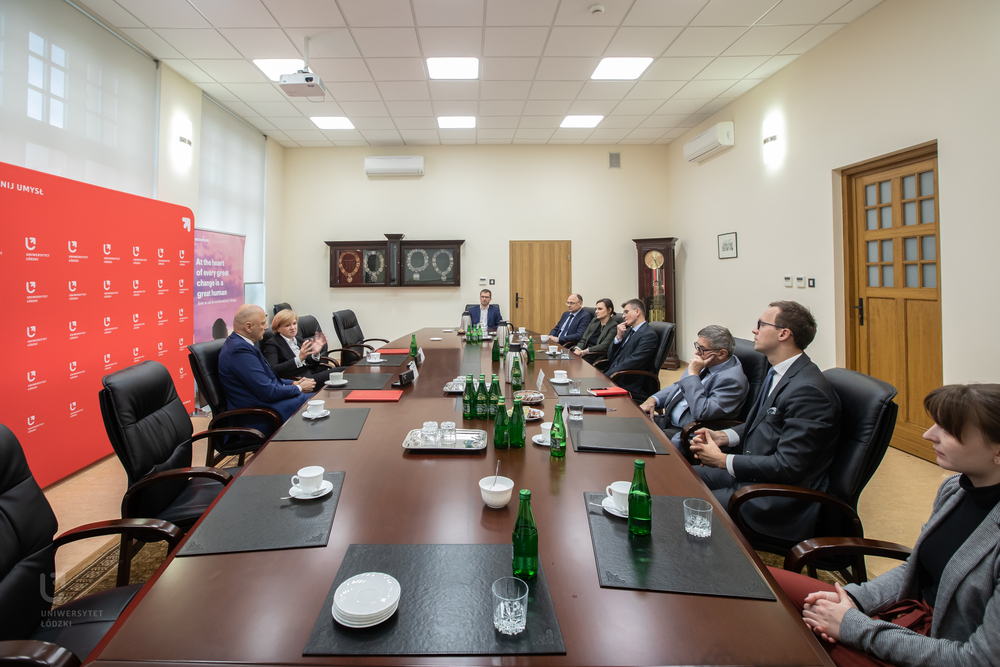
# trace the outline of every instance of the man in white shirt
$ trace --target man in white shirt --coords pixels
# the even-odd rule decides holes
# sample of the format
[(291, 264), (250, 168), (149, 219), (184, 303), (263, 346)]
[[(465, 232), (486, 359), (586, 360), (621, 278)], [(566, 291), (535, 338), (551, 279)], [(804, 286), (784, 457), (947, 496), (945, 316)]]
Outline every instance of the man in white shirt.
[(471, 309), (469, 314), (472, 325), (475, 326), (481, 323), (487, 328), (496, 328), (502, 319), (499, 306), (495, 304), (491, 304), (492, 294), (490, 289), (483, 289), (480, 293), (480, 307)]

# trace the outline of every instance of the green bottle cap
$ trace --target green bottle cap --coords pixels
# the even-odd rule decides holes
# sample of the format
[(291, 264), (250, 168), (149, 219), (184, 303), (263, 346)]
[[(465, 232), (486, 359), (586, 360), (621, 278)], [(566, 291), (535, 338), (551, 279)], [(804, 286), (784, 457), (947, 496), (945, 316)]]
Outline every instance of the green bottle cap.
[(640, 469), (644, 469), (645, 465), (645, 461), (638, 459), (634, 460), (635, 468)]
[(519, 491), (519, 498), (522, 500), (530, 500), (531, 494), (530, 490), (524, 489), (523, 489)]

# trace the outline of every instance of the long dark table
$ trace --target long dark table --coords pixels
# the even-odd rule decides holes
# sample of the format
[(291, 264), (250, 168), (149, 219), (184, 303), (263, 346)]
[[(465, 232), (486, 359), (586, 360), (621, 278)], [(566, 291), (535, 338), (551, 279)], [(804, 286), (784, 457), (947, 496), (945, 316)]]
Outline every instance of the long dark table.
[[(140, 593), (94, 654), (99, 665), (424, 665), (660, 665), (673, 664), (832, 665), (827, 655), (724, 512), (717, 509), (713, 531), (729, 531), (777, 594), (777, 602), (603, 588), (599, 585), (583, 493), (603, 490), (611, 481), (631, 479), (635, 454), (574, 452), (569, 447), (565, 460), (550, 460), (549, 450), (529, 443), (521, 450), (494, 450), (470, 454), (418, 453), (402, 449), (403, 436), (426, 420), (455, 421), (462, 428), (460, 405), (443, 393), (443, 385), (456, 376), (465, 345), (458, 335), (431, 328), (416, 332), (426, 356), (416, 382), (405, 389), (400, 403), (348, 403), (372, 408), (360, 438), (355, 441), (270, 442), (251, 460), (242, 475), (294, 474), (301, 467), (314, 464), (347, 474), (327, 547), (169, 558)], [(499, 458), (501, 473), (532, 492), (532, 507), (539, 533), (539, 550), (567, 651), (565, 655), (433, 657), (384, 656), (303, 658), (303, 647), (347, 549), (351, 543), (398, 544), (440, 544), (509, 543), (517, 506), (516, 495), (504, 510), (487, 509), (481, 499), (477, 480), (492, 473)], [(648, 456), (646, 474), (652, 494), (713, 498), (681, 455)], [(566, 369), (572, 377), (602, 377), (590, 365), (575, 359), (531, 365), (526, 376), (532, 389), (538, 370)], [(628, 397), (607, 399), (609, 419), (642, 416)], [(329, 409), (343, 408), (345, 391), (321, 390)], [(482, 373), (498, 372), (485, 342), (482, 346)], [(544, 411), (549, 420), (557, 397), (546, 382)], [(385, 366), (348, 369), (348, 374), (390, 372)], [(390, 343), (388, 347), (409, 347), (409, 334)], [(528, 424), (528, 436), (540, 433), (539, 421)], [(467, 427), (488, 429), (489, 422), (466, 422)]]

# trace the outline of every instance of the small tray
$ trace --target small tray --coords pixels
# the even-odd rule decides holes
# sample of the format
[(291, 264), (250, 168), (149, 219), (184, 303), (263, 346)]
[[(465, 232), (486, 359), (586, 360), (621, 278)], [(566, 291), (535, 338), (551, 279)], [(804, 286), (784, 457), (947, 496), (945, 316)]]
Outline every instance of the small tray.
[(454, 381), (449, 382), (444, 386), (443, 391), (446, 393), (464, 393), (465, 389), (465, 380), (460, 381), (462, 382)]
[[(431, 451), (473, 451), (486, 449), (487, 443), (487, 434), (484, 430), (470, 429), (456, 429), (456, 444), (451, 446), (438, 445), (432, 447), (424, 446), (421, 441), (421, 429), (414, 429), (409, 432), (404, 440), (402, 445), (404, 449)], [(478, 437), (478, 442), (472, 439)]]
[(513, 398), (520, 398), (522, 402), (522, 405), (537, 404), (543, 402), (545, 397), (543, 393), (535, 390), (520, 390), (513, 393)]

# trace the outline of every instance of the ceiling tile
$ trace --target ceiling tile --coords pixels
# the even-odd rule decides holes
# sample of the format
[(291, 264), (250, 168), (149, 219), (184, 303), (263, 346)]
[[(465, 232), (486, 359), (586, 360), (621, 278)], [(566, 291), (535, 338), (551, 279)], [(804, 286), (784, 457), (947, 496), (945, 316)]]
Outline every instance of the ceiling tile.
[(518, 116), (481, 116), (477, 117), (477, 126), (481, 132), (484, 129), (513, 129), (517, 127), (520, 117)]
[(145, 24), (127, 11), (113, 0), (88, 0), (87, 6), (93, 10), (114, 27), (123, 28), (140, 28), (145, 27)]
[(558, 11), (553, 25), (562, 26), (612, 26), (616, 27), (621, 23), (628, 11), (629, 7), (629, 2), (609, 2), (604, 5), (604, 12), (597, 14), (591, 14), (591, 8), (595, 3), (591, 0), (561, 0)]
[(298, 148), (299, 146), (297, 143), (289, 141), (279, 141), (279, 142), (283, 147), (288, 148)]
[(710, 57), (672, 57), (656, 59), (642, 76), (642, 80), (675, 80), (686, 81), (693, 78), (709, 64), (714, 60)]
[(248, 105), (258, 113), (263, 116), (274, 122), (274, 119), (278, 117), (302, 117), (302, 115), (296, 107), (287, 101), (280, 101), (276, 102), (249, 102)]
[(482, 145), (509, 145), (513, 142), (509, 139), (499, 139), (481, 138), (477, 138), (477, 144)]
[(278, 24), (261, 0), (189, 0), (202, 15), (216, 28), (277, 28)]
[(305, 117), (322, 116), (344, 116), (345, 114), (342, 108), (334, 101), (327, 97), (323, 102), (311, 102), (302, 98), (294, 99), (290, 99), (291, 104)]
[(679, 91), (675, 94), (674, 99), (711, 99), (721, 94), (732, 86), (736, 84), (739, 80), (710, 80), (708, 81), (692, 81), (688, 83)]
[(487, 3), (486, 16), (486, 26), (550, 26), (554, 18), (558, 0), (492, 0)]
[(161, 59), (161, 63), (169, 67), (190, 81), (196, 83), (207, 83), (214, 82), (215, 79), (189, 60), (183, 59)]
[(295, 130), (315, 130), (318, 128), (309, 118), (299, 117), (272, 117), (271, 119), (275, 128), (282, 131)]
[(650, 114), (659, 108), (663, 102), (663, 98), (652, 100), (625, 100), (619, 103), (614, 109), (614, 113), (618, 115), (646, 115)]
[(394, 130), (364, 130), (360, 132), (368, 142), (380, 142), (401, 141), (401, 138), (398, 132)]
[(336, 27), (342, 27), (346, 25), (335, 3), (331, 2), (319, 2), (315, 0), (261, 0), (282, 27), (292, 27), (309, 28), (313, 26)]
[[(490, 57), (512, 57), (541, 56), (549, 32), (548, 28), (524, 27), (490, 27), (485, 30), (484, 55)], [(491, 7), (497, 3), (490, 3)]]
[(413, 6), (417, 25), (422, 26), (482, 26), (484, 18), (484, 0), (413, 0)]
[(397, 117), (393, 119), (395, 127), (400, 130), (436, 130), (437, 126), (437, 122), (435, 118), (431, 116), (425, 117)]
[[(319, 32), (314, 28), (290, 28), (284, 30), (293, 46), (302, 51), (296, 51), (304, 54), (304, 37), (310, 37), (309, 52), (310, 58), (357, 58), (361, 55), (349, 30), (345, 28), (335, 28), (325, 29)], [(298, 58), (302, 55), (295, 55), (294, 58)]]
[(515, 132), (515, 139), (549, 139), (555, 131), (552, 129), (524, 128), (526, 129), (517, 129)]
[(784, 0), (772, 9), (759, 21), (757, 25), (792, 25), (815, 24), (819, 23), (846, 5), (849, 0)]
[(470, 139), (474, 140), (476, 137), (476, 129), (465, 128), (461, 129), (452, 128), (450, 129), (439, 129), (438, 132), (442, 140), (449, 139), (453, 140), (462, 139)]
[(148, 51), (154, 56), (161, 59), (170, 58), (183, 59), (185, 56), (161, 37), (149, 29), (129, 28), (121, 31), (132, 40)]
[(118, 0), (118, 4), (133, 16), (150, 28), (208, 28), (212, 25), (193, 7), (185, 0)]
[(717, 112), (731, 102), (733, 99), (718, 98), (710, 102), (703, 107), (699, 109), (699, 113), (706, 113), (711, 114)]
[(547, 138), (538, 137), (540, 138), (516, 138), (510, 143), (517, 145), (543, 145), (547, 143)]
[(265, 83), (269, 80), (255, 67), (245, 59), (227, 59), (223, 60), (196, 60), (192, 63), (203, 70), (216, 81), (222, 83)]
[(373, 101), (382, 99), (379, 90), (373, 82), (341, 82), (327, 85), (327, 89), (337, 102), (340, 103), (347, 101)]
[(292, 130), (284, 131), (289, 138), (294, 141), (323, 141), (327, 139), (317, 128), (312, 130)]
[(361, 140), (359, 141), (335, 141), (333, 145), (340, 147), (362, 147), (371, 145), (367, 141)]
[(763, 79), (769, 77), (799, 57), (795, 55), (779, 55), (771, 58), (760, 67), (749, 74), (746, 78), (755, 79)]
[(852, 21), (879, 4), (882, 0), (853, 0), (843, 8), (824, 20), (824, 23), (847, 23)]
[(243, 119), (261, 131), (268, 132), (275, 130), (275, 126), (262, 117), (254, 115), (252, 114), (241, 114)]
[(479, 27), (422, 27), (417, 30), (423, 55), (427, 57), (480, 57), (482, 52), (483, 34), (483, 29)]
[(637, 0), (624, 20), (623, 25), (630, 26), (686, 26), (707, 4), (709, 0), (672, 0), (668, 3), (661, 0)]
[(332, 147), (335, 145), (330, 141), (299, 141), (299, 146), (306, 148), (313, 148)]
[(594, 130), (593, 130), (589, 138), (593, 140), (613, 141), (617, 141), (625, 137), (630, 132), (629, 128), (614, 129), (600, 127)]
[(504, 129), (479, 128), (477, 131), (477, 138), (482, 139), (513, 139), (515, 133), (515, 129), (508, 128)]
[(668, 144), (673, 143), (673, 138), (667, 138), (661, 137), (661, 138), (654, 141), (653, 144), (656, 145), (664, 145)]
[(530, 80), (535, 77), (535, 72), (539, 62), (539, 58), (484, 58), (482, 62), (482, 77), (484, 81), (493, 80)]
[(427, 77), (424, 69), (423, 60), (419, 58), (371, 58), (365, 60), (372, 75), (376, 81), (425, 81)]
[(531, 99), (570, 100), (575, 99), (586, 84), (579, 81), (536, 81), (533, 85), (529, 97)]
[(239, 101), (239, 98), (221, 84), (215, 83), (197, 83), (196, 85), (206, 93), (218, 101), (226, 103), (235, 102)]
[(599, 125), (599, 129), (631, 129), (637, 127), (647, 116), (618, 116), (612, 115), (603, 119)]
[(268, 131), (268, 136), (280, 142), (285, 142), (290, 140), (283, 132), (279, 131)]
[(741, 79), (760, 66), (767, 60), (767, 56), (741, 56), (737, 57), (719, 57), (694, 77), (698, 80), (725, 79)]
[(541, 116), (556, 115), (562, 117), (568, 113), (569, 109), (573, 103), (568, 100), (531, 100), (526, 102), (523, 112), (526, 115), (536, 115)]
[(809, 50), (842, 28), (844, 24), (826, 24), (816, 26), (800, 38), (780, 52), (782, 54), (802, 54)]
[(448, 100), (440, 101), (434, 100), (432, 104), (435, 116), (477, 116), (479, 102), (470, 100)]
[(372, 57), (420, 57), (420, 51), (416, 36), (416, 30), (412, 28), (354, 28), (352, 34), (362, 55), (367, 58)]
[(241, 54), (217, 31), (213, 29), (158, 29), (157, 33), (186, 57), (190, 59), (205, 58), (239, 58)]
[(632, 139), (656, 139), (662, 136), (665, 132), (665, 130), (661, 128), (637, 128), (630, 133), (627, 138)]
[(677, 127), (680, 122), (687, 118), (687, 114), (670, 115), (660, 114), (658, 115), (652, 115), (640, 124), (639, 127), (646, 128), (659, 128), (663, 130), (671, 128)]
[(428, 84), (432, 99), (437, 100), (474, 100), (478, 99), (479, 93), (479, 81), (429, 81)]
[(337, 0), (344, 17), (351, 27), (408, 26), (413, 26), (413, 19), (409, 0)]
[(611, 113), (618, 103), (616, 100), (577, 100), (572, 105), (567, 113), (575, 115), (600, 115), (605, 116)]
[(657, 111), (658, 114), (669, 114), (685, 115), (693, 113), (711, 101), (711, 97), (707, 99), (677, 99), (669, 100), (660, 107)]
[(555, 27), (551, 31), (544, 53), (545, 56), (598, 57), (603, 54), (615, 33), (615, 27)]
[(381, 94), (382, 99), (387, 101), (406, 100), (429, 100), (430, 98), (426, 82), (420, 81), (409, 81), (405, 82), (390, 82), (378, 83), (378, 89)]
[(618, 144), (623, 145), (651, 145), (654, 140), (648, 139), (636, 139), (628, 137), (618, 142)]
[[(269, 83), (231, 83), (224, 86), (244, 102), (274, 102), (285, 101), (285, 98), (279, 90)], [(261, 114), (266, 116), (271, 114)]]
[(625, 82), (597, 81), (589, 81), (583, 87), (578, 96), (581, 99), (590, 99), (621, 100), (634, 87), (635, 82), (629, 81)]
[(373, 101), (353, 101), (349, 102), (341, 102), (340, 106), (349, 118), (366, 116), (383, 117), (389, 115), (385, 105), (381, 102)]
[(357, 130), (321, 130), (321, 132), (328, 140), (336, 142), (345, 141), (363, 141), (364, 139), (363, 135)]
[(531, 81), (483, 81), (480, 86), (480, 99), (487, 100), (522, 99), (527, 98), (531, 85)]
[(808, 31), (811, 26), (765, 26), (751, 28), (723, 53), (727, 56), (774, 55), (781, 51)]
[[(400, 124), (394, 123), (392, 118), (384, 117), (361, 117), (352, 120), (352, 124), (359, 130), (372, 129), (396, 129)], [(324, 133), (329, 132), (335, 131), (324, 131)], [(335, 132), (343, 132), (339, 130)]]
[(731, 99), (741, 95), (755, 86), (760, 83), (763, 79), (752, 79), (748, 78), (740, 81), (720, 95), (721, 98), (727, 98)]
[(683, 29), (678, 27), (623, 27), (619, 29), (604, 55), (606, 57), (658, 57), (674, 42)]
[(754, 24), (762, 17), (776, 4), (775, 0), (711, 0), (705, 8), (691, 21), (691, 25), (698, 26), (750, 26)]
[(547, 58), (542, 58), (537, 73), (534, 78), (538, 80), (585, 81), (589, 79), (600, 62), (599, 58)]
[[(228, 109), (247, 120), (251, 117), (257, 117), (256, 112), (245, 103), (236, 101), (224, 102), (224, 104)], [(268, 121), (262, 121), (266, 123)]]
[(429, 101), (386, 101), (385, 105), (391, 113), (393, 117), (402, 116), (425, 116), (429, 117), (433, 116), (433, 110)]
[(694, 127), (708, 118), (711, 114), (692, 114), (679, 125), (679, 127)]
[(624, 99), (653, 100), (659, 100), (661, 103), (671, 97), (681, 89), (685, 84), (683, 81), (638, 81)]
[(575, 142), (581, 142), (592, 134), (594, 130), (590, 128), (561, 128), (556, 130), (551, 140), (555, 142), (570, 140), (575, 140)]
[[(426, 142), (428, 141), (439, 142), (439, 137), (437, 130), (431, 129), (418, 129), (406, 130), (400, 129), (399, 134), (405, 142)], [(474, 135), (475, 130), (472, 130)]]
[(368, 70), (363, 59), (318, 59), (310, 59), (309, 65), (311, 70), (320, 76), (325, 84), (333, 82), (351, 82), (372, 81), (372, 77)]
[(248, 59), (267, 58), (300, 58), (301, 54), (281, 29), (242, 29), (230, 28), (219, 31), (236, 49)]
[(474, 138), (470, 139), (463, 139), (459, 140), (453, 139), (442, 139), (440, 143), (443, 145), (473, 145), (477, 143), (477, 139)]
[(684, 134), (689, 130), (686, 128), (676, 128), (667, 131), (662, 138), (667, 138), (671, 139), (678, 138)]
[(745, 28), (735, 27), (690, 27), (685, 29), (671, 45), (663, 55), (670, 57), (685, 56), (718, 56), (738, 39), (745, 32)]
[(524, 102), (520, 101), (481, 101), (479, 104), (479, 116), (518, 116), (521, 112), (524, 106)]

